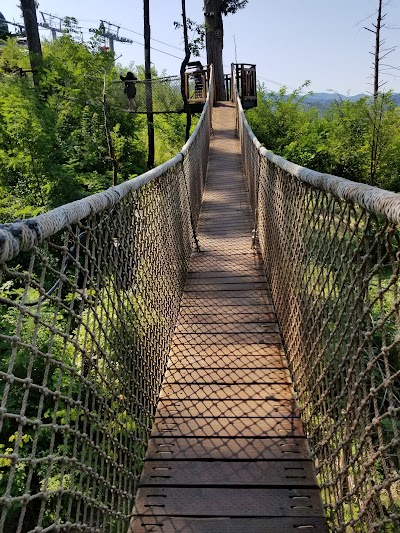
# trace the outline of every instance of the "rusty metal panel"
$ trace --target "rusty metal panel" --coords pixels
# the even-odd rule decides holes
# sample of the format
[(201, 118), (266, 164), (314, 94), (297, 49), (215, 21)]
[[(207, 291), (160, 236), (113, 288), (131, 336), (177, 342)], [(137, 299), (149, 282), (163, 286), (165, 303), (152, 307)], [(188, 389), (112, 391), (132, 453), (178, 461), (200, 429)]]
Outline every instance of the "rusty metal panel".
[[(199, 235), (201, 232), (201, 236), (214, 235), (218, 234), (220, 237), (224, 237), (232, 241), (233, 238), (237, 236), (242, 237), (246, 237), (251, 239), (252, 233), (251, 235), (252, 230), (251, 226), (246, 228), (241, 227), (241, 223), (240, 219), (243, 218), (239, 215), (234, 217), (231, 221), (221, 218), (220, 222), (220, 226), (202, 220), (198, 226)], [(221, 252), (218, 248), (216, 251)]]
[(201, 281), (209, 279), (234, 278), (234, 277), (238, 279), (242, 277), (250, 278), (255, 277), (263, 276), (265, 275), (263, 267), (260, 266), (258, 269), (252, 268), (247, 271), (235, 272), (235, 273), (230, 270), (224, 270), (218, 269), (215, 271), (209, 270), (205, 271), (197, 270), (189, 270), (188, 275), (188, 283), (191, 283), (197, 280)]
[[(245, 223), (245, 227), (240, 227), (240, 218), (242, 218), (240, 213), (234, 213), (234, 217), (231, 221), (227, 220), (222, 214), (215, 213), (220, 219), (221, 226), (219, 227), (215, 224), (202, 220), (197, 228), (201, 234), (203, 240), (207, 239), (207, 237), (212, 236), (218, 237), (221, 245), (229, 245), (230, 250), (240, 254), (240, 248), (236, 247), (236, 242), (242, 240), (246, 240), (247, 244), (247, 252), (251, 251), (251, 246), (252, 228)], [(215, 248), (215, 251), (219, 253), (223, 252), (224, 248), (220, 246)], [(232, 234), (228, 231), (231, 230)]]
[(139, 487), (136, 508), (138, 514), (150, 516), (174, 515), (189, 516), (242, 516), (297, 517), (324, 516), (324, 513), (318, 489), (248, 488), (242, 488), (233, 486), (229, 488), (155, 487)]
[(277, 486), (286, 488), (299, 487), (318, 488), (318, 486), (312, 461), (236, 461), (214, 461), (200, 460), (187, 461), (160, 460), (156, 461), (145, 461), (144, 468), (140, 480), (141, 486), (221, 486), (238, 485), (264, 487)]
[(232, 438), (237, 437), (247, 437), (251, 438), (260, 437), (300, 437), (304, 436), (300, 419), (296, 418), (258, 418), (254, 417), (230, 418), (221, 417), (217, 418), (181, 418), (176, 417), (163, 418), (157, 417), (154, 421), (151, 434), (152, 437), (167, 436), (184, 436)]
[(203, 254), (191, 257), (191, 268), (200, 272), (205, 270), (208, 271), (229, 271), (231, 275), (236, 275), (241, 272), (254, 272), (254, 268), (256, 267), (260, 270), (263, 268), (262, 263), (258, 260), (254, 261), (253, 259), (246, 256), (244, 254), (235, 256), (226, 254), (222, 256), (215, 253), (207, 252)]
[(256, 383), (244, 384), (196, 384), (171, 384), (165, 383), (160, 395), (160, 399), (166, 398), (189, 399), (207, 399), (226, 400), (231, 399), (254, 400), (267, 400), (286, 399), (290, 400), (294, 397), (290, 386), (283, 384), (260, 384)]
[(229, 250), (225, 248), (223, 251), (215, 250), (204, 250), (200, 257), (191, 257), (192, 266), (201, 271), (206, 267), (208, 271), (217, 270), (230, 270), (232, 275), (237, 275), (237, 272), (243, 269), (247, 270), (252, 269), (256, 266), (262, 267), (263, 266), (259, 259), (252, 254), (249, 250), (237, 252), (233, 248)]
[[(219, 252), (223, 252), (232, 253), (232, 244), (228, 238), (225, 242), (222, 240), (220, 235), (210, 236), (203, 235), (201, 242), (203, 249), (207, 251), (211, 250), (215, 250)], [(244, 237), (235, 237), (234, 252), (237, 253), (244, 253), (248, 252), (251, 248), (252, 241), (251, 238), (251, 231), (249, 231), (248, 235)]]
[(169, 368), (190, 368), (194, 370), (202, 368), (230, 368), (233, 372), (236, 368), (251, 369), (282, 369), (287, 368), (287, 362), (283, 355), (277, 355), (273, 354), (264, 356), (237, 355), (233, 353), (229, 355), (198, 355), (175, 355), (170, 357)]
[(254, 272), (254, 267), (257, 263), (260, 270), (262, 267), (261, 263), (255, 262), (254, 258), (245, 253), (237, 254), (230, 254), (226, 251), (220, 254), (210, 251), (204, 251), (201, 255), (193, 256), (191, 258), (191, 268), (195, 269), (200, 272), (204, 270), (211, 271), (229, 271), (233, 275), (238, 275), (239, 272), (244, 271), (249, 271)]
[(232, 235), (247, 236), (251, 235), (251, 225), (244, 224), (248, 227), (243, 227), (243, 221), (239, 220), (242, 218), (240, 215), (231, 221), (228, 220), (227, 217), (221, 217), (221, 221), (224, 220), (224, 224), (219, 225), (210, 221), (201, 220), (198, 226), (198, 230), (202, 235), (217, 234), (229, 237), (232, 240)]
[(223, 333), (232, 333), (236, 334), (241, 333), (268, 333), (273, 332), (278, 333), (279, 329), (277, 323), (273, 322), (255, 323), (250, 322), (246, 323), (233, 322), (231, 323), (194, 323), (187, 320), (186, 324), (177, 324), (176, 333), (191, 334), (189, 335), (198, 334)]
[(197, 517), (157, 516), (156, 518), (144, 516), (134, 518), (128, 533), (175, 533), (179, 532), (186, 533), (275, 533), (279, 532), (284, 533), (290, 532), (295, 533), (328, 533), (329, 530), (325, 519), (320, 517), (309, 517), (305, 518), (299, 517), (266, 517), (260, 518), (248, 517), (244, 518), (226, 517)]
[(181, 320), (184, 320), (187, 315), (216, 315), (218, 318), (217, 323), (223, 318), (228, 321), (232, 319), (232, 316), (236, 316), (252, 314), (261, 315), (264, 313), (273, 314), (275, 313), (272, 304), (260, 304), (253, 306), (242, 305), (238, 307), (234, 305), (220, 305), (217, 307), (205, 304), (204, 306), (190, 305), (185, 305), (181, 304), (180, 313)]
[(249, 291), (263, 290), (267, 288), (266, 281), (248, 282), (232, 282), (228, 281), (231, 278), (227, 278), (227, 282), (221, 283), (212, 282), (214, 283), (193, 284), (186, 284), (184, 292), (185, 294), (189, 294), (193, 292), (216, 291), (220, 291), (223, 293), (226, 291)]
[(231, 343), (233, 344), (219, 345), (205, 345), (193, 346), (173, 345), (171, 349), (171, 356), (176, 356), (185, 357), (186, 355), (197, 356), (211, 355), (218, 356), (250, 356), (254, 357), (283, 356), (283, 351), (280, 343), (278, 344), (239, 344)]
[(214, 291), (211, 289), (208, 291), (185, 291), (182, 297), (182, 301), (193, 300), (193, 301), (200, 300), (207, 298), (215, 299), (219, 300), (232, 299), (242, 299), (251, 298), (260, 299), (261, 303), (264, 303), (265, 297), (265, 291), (254, 289), (248, 288), (250, 289), (242, 289), (241, 291), (233, 290)]
[(271, 400), (267, 401), (261, 400), (229, 400), (215, 401), (206, 399), (202, 400), (185, 399), (183, 400), (174, 400), (167, 398), (159, 401), (157, 412), (157, 416), (164, 417), (172, 417), (176, 416), (183, 417), (277, 417), (286, 417), (299, 416), (299, 412), (294, 401), (276, 400)]
[(244, 369), (240, 368), (236, 369), (229, 368), (211, 369), (204, 367), (200, 369), (187, 368), (185, 369), (177, 369), (169, 367), (165, 375), (164, 381), (171, 384), (176, 383), (214, 383), (237, 384), (241, 383), (278, 384), (284, 384), (291, 383), (290, 374), (288, 370), (280, 369)]
[[(238, 253), (238, 249), (236, 247), (236, 241), (233, 241), (233, 237), (228, 233), (231, 229), (235, 237), (247, 238), (249, 245), (247, 251), (251, 251), (251, 244), (252, 230), (251, 223), (248, 224), (249, 219), (245, 217), (239, 212), (232, 212), (232, 219), (225, 217), (221, 211), (220, 212), (208, 213), (219, 219), (220, 224), (219, 228), (217, 223), (213, 222), (210, 218), (201, 220), (198, 226), (198, 230), (202, 237), (203, 238), (209, 235), (220, 235), (220, 240), (222, 243), (229, 244), (232, 250)], [(214, 251), (221, 253), (223, 249), (219, 247)], [(221, 240), (221, 236), (226, 236), (225, 240)]]
[(235, 460), (274, 460), (278, 461), (287, 460), (305, 460), (311, 457), (308, 443), (306, 438), (290, 437), (250, 438), (233, 438), (181, 437), (157, 437), (150, 439), (146, 459), (153, 460), (213, 459), (218, 460), (226, 459)]
[(250, 325), (257, 326), (260, 324), (271, 322), (276, 322), (276, 315), (272, 312), (254, 312), (248, 313), (242, 312), (238, 312), (232, 309), (230, 314), (226, 314), (216, 309), (207, 313), (204, 309), (202, 313), (191, 313), (187, 312), (180, 316), (176, 330), (181, 331), (190, 330), (191, 324), (216, 324), (218, 327), (224, 324), (234, 324), (238, 327), (250, 327)]
[(197, 333), (198, 334), (184, 333), (176, 333), (174, 339), (174, 344), (181, 344), (185, 346), (192, 345), (197, 346), (197, 345), (240, 344), (258, 343), (261, 344), (278, 344), (282, 341), (279, 332), (271, 333), (267, 332), (265, 333), (208, 333), (203, 334)]
[(215, 273), (215, 277), (211, 271), (206, 273), (189, 273), (185, 288), (192, 288), (196, 286), (223, 284), (221, 285), (230, 284), (257, 283), (266, 283), (266, 276), (261, 272), (258, 275), (254, 272), (248, 275), (234, 275), (230, 272), (220, 273)]
[(252, 296), (245, 296), (240, 293), (236, 293), (236, 295), (231, 292), (229, 296), (228, 295), (218, 296), (218, 293), (200, 293), (194, 298), (192, 292), (190, 296), (186, 295), (182, 300), (182, 305), (192, 307), (196, 306), (217, 308), (220, 306), (235, 306), (240, 313), (240, 306), (261, 306), (265, 304), (272, 304), (271, 300), (268, 296), (261, 293), (256, 293)]

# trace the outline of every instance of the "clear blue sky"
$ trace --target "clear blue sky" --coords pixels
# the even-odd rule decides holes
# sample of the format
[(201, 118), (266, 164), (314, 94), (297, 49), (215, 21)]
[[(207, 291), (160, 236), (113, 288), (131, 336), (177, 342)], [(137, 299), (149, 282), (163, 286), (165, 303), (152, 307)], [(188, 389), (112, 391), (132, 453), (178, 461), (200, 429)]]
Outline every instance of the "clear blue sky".
[[(238, 62), (256, 63), (258, 78), (270, 89), (277, 89), (279, 83), (287, 85), (290, 89), (299, 87), (305, 80), (311, 80), (310, 89), (316, 92), (332, 91), (354, 94), (371, 91), (372, 55), (374, 35), (362, 28), (370, 25), (376, 19), (377, 0), (257, 0), (249, 0), (247, 8), (225, 18), (224, 63), (228, 73), (230, 63), (235, 61), (235, 40)], [(119, 60), (125, 67), (133, 60), (136, 64), (144, 64), (143, 39), (143, 0), (39, 0), (39, 10), (59, 16), (75, 16), (84, 30), (84, 38), (89, 39), (89, 27), (97, 27), (100, 19), (107, 20), (121, 26), (120, 35), (130, 38), (137, 42), (128, 45), (116, 43), (116, 53), (122, 56)], [(182, 55), (182, 30), (174, 30), (174, 20), (181, 21), (181, 0), (150, 0), (151, 32), (153, 49), (151, 60), (159, 71), (166, 69), (169, 74), (178, 74)], [(387, 47), (398, 46), (400, 39), (400, 0), (389, 0), (385, 8), (387, 29), (383, 31)], [(17, 0), (2, 0), (0, 9), (7, 20), (21, 21)], [(187, 16), (199, 23), (203, 22), (203, 0), (186, 0)], [(400, 70), (392, 70), (394, 76), (381, 77), (388, 82), (385, 87), (400, 92)], [(387, 57), (387, 62), (400, 69), (400, 47)], [(50, 38), (49, 31), (43, 30), (41, 36)]]

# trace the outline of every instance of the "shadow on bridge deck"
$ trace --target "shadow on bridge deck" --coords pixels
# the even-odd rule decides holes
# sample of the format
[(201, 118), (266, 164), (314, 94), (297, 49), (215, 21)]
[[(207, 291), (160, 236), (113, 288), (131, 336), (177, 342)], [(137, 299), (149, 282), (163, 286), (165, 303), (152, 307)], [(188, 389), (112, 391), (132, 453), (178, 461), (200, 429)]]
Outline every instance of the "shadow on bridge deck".
[(226, 104), (214, 109), (213, 118), (214, 136), (212, 140), (206, 189), (199, 224), (199, 239), (203, 252), (193, 254), (168, 368), (165, 378), (137, 497), (130, 532), (164, 532), (243, 533), (305, 531), (327, 531), (319, 490), (295, 403), (287, 364), (282, 349), (278, 326), (259, 255), (251, 248), (252, 220), (246, 187), (242, 176), (239, 140), (235, 136), (235, 110)]

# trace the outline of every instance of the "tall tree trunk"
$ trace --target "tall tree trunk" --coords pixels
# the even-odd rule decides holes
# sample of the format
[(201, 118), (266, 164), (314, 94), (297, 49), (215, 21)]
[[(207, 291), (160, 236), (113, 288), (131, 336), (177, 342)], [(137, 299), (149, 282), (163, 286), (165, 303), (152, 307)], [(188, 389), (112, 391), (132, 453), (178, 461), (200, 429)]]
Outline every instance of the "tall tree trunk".
[(31, 68), (32, 69), (35, 86), (38, 86), (39, 82), (39, 70), (42, 60), (42, 52), (40, 39), (37, 20), (36, 11), (35, 0), (20, 0), (20, 6), (22, 11), (27, 39)]
[(155, 154), (154, 123), (151, 77), (150, 44), (150, 23), (149, 4), (149, 0), (144, 0), (144, 34), (145, 56), (145, 75), (146, 103), (147, 117), (148, 139), (148, 153), (147, 168), (150, 169), (154, 168)]
[(191, 123), (191, 112), (186, 92), (186, 84), (185, 71), (190, 59), (190, 51), (188, 39), (187, 22), (186, 13), (186, 9), (185, 0), (182, 0), (182, 9), (183, 31), (184, 35), (185, 57), (182, 62), (180, 70), (181, 82), (181, 94), (183, 99), (184, 105), (184, 109), (186, 113), (186, 127), (185, 138), (186, 142), (189, 139)]
[(379, 0), (376, 24), (373, 24), (374, 30), (371, 30), (375, 35), (374, 66), (374, 78), (373, 91), (372, 118), (371, 116), (373, 130), (372, 134), (370, 168), (370, 179), (369, 183), (372, 185), (376, 185), (376, 178), (379, 159), (378, 154), (381, 135), (381, 125), (384, 111), (382, 103), (383, 103), (383, 95), (379, 96), (380, 82), (379, 78), (380, 70), (380, 55), (382, 20), (383, 20), (382, 11), (382, 0)]
[(224, 84), (223, 59), (222, 57), (223, 43), (223, 23), (220, 2), (220, 0), (204, 0), (205, 25), (206, 29), (206, 40), (207, 62), (213, 65), (213, 69), (215, 92), (215, 100), (220, 101), (226, 99)]

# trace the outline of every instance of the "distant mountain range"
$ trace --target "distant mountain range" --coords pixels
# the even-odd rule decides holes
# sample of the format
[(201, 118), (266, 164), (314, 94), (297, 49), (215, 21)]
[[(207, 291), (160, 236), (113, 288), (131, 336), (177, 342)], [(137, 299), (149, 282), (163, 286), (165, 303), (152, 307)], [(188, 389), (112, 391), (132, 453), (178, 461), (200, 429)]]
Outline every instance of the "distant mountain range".
[[(335, 93), (314, 93), (310, 95), (306, 95), (303, 102), (309, 106), (316, 107), (322, 111), (330, 106), (333, 101), (338, 100), (348, 100), (353, 102), (358, 100), (368, 95), (363, 94), (359, 94), (352, 96), (348, 96)], [(400, 106), (400, 93), (394, 93), (392, 97), (396, 104)]]

